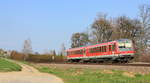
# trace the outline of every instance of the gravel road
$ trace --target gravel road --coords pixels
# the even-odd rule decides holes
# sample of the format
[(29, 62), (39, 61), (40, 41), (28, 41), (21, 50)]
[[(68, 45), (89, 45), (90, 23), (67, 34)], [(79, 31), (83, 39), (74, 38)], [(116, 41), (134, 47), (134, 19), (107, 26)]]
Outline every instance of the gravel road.
[(23, 64), (19, 63), (22, 67), (22, 71), (20, 72), (14, 72), (0, 73), (0, 83), (64, 83), (61, 79), (53, 75), (44, 73), (41, 73), (37, 70), (30, 66)]

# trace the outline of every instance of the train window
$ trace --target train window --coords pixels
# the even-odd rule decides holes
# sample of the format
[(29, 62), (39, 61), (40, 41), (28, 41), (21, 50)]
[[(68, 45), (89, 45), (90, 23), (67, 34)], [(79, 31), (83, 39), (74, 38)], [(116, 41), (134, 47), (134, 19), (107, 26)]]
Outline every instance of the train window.
[(90, 53), (93, 53), (93, 48), (90, 48)]
[(71, 52), (68, 52), (68, 55), (71, 55)]
[(100, 47), (100, 52), (102, 52), (102, 47)]
[(68, 53), (71, 55), (74, 53), (72, 52)]
[(102, 46), (102, 52), (104, 52), (104, 46)]
[(104, 46), (104, 52), (106, 52), (106, 46)]
[(86, 53), (86, 49), (83, 49), (82, 52), (83, 54)]
[(106, 46), (102, 46), (101, 48), (101, 52), (106, 52), (107, 50), (106, 51)]
[(104, 52), (104, 47), (102, 45), (102, 52)]
[(90, 48), (89, 51), (91, 53), (101, 52), (100, 51), (101, 48), (100, 47), (96, 47), (94, 48)]
[(73, 54), (79, 54), (79, 50), (75, 51), (74, 52)]
[(115, 44), (113, 44), (112, 47), (112, 51), (115, 51)]
[(75, 55), (75, 51), (74, 51), (70, 53), (73, 55), (74, 53)]
[(103, 52), (107, 52), (107, 50), (106, 46), (99, 46), (101, 47), (90, 48), (89, 51), (90, 53)]
[(100, 47), (96, 47), (96, 52), (100, 52)]
[(112, 47), (113, 46), (109, 45), (109, 51), (112, 51)]
[(127, 48), (124, 46), (119, 46), (119, 48)]
[(67, 54), (71, 55), (77, 54), (77, 51), (72, 51)]
[(103, 46), (103, 52), (106, 52), (106, 46)]
[(77, 50), (76, 52), (75, 50), (73, 54), (83, 54), (83, 50)]
[(96, 52), (96, 48), (93, 48), (93, 52)]
[(91, 53), (94, 53), (95, 52), (95, 48), (91, 48)]
[(83, 54), (84, 50), (81, 50), (80, 53)]
[(73, 54), (77, 54), (77, 51), (74, 51)]
[(94, 50), (94, 52), (97, 52), (97, 46)]
[(89, 52), (92, 53), (92, 48), (91, 49), (90, 47)]

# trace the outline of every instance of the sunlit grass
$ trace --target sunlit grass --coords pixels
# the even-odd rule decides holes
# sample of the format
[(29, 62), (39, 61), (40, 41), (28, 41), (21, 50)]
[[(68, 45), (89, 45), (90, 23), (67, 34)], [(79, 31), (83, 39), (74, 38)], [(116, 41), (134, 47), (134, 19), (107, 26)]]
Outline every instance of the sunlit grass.
[(0, 72), (4, 72), (13, 71), (21, 71), (21, 66), (19, 66), (19, 65), (12, 62), (6, 59), (0, 58)]
[(72, 68), (67, 68), (69, 69), (64, 68), (60, 68), (54, 67), (55, 68), (45, 67), (41, 67), (37, 68), (42, 72), (44, 72), (48, 73), (53, 74), (61, 78), (66, 82), (64, 83), (149, 83), (150, 81), (150, 75), (133, 74), (132, 76), (132, 74), (121, 71), (111, 70), (102, 70), (88, 69)]

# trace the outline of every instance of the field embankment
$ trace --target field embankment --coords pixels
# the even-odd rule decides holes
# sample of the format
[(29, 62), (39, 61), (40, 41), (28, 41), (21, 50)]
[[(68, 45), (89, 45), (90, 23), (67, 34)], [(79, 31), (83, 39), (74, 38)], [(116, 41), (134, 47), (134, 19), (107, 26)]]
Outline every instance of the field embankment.
[[(78, 65), (62, 64), (32, 64), (42, 72), (44, 72), (48, 73), (53, 74), (61, 78), (66, 82), (64, 83), (149, 83), (150, 79), (150, 75), (149, 74), (145, 74), (132, 72), (130, 70), (124, 71), (121, 70), (123, 68), (119, 68), (121, 69), (119, 70), (115, 70), (115, 67), (111, 67), (113, 68), (106, 66), (106, 67), (98, 65), (93, 66), (91, 65), (87, 66), (89, 65), (84, 66), (86, 65)], [(131, 69), (133, 68), (128, 68)], [(126, 69), (128, 69), (127, 67)], [(101, 68), (102, 67), (104, 68)]]
[(20, 68), (22, 67), (17, 64), (10, 61), (6, 59), (0, 58), (0, 72), (4, 72), (15, 71), (21, 71), (22, 68)]

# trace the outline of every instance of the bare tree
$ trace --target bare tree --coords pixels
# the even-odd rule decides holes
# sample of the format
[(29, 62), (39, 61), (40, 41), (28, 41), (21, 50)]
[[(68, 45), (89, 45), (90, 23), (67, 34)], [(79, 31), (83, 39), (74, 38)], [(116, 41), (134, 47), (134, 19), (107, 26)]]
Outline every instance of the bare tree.
[(117, 30), (116, 31), (117, 34), (115, 35), (117, 35), (116, 38), (117, 39), (125, 38), (129, 39), (134, 40), (138, 37), (140, 36), (141, 28), (141, 24), (139, 20), (135, 19), (129, 19), (131, 18), (124, 16), (120, 16), (122, 17), (118, 17), (116, 21), (116, 26), (115, 26)]
[(139, 15), (141, 22), (142, 26), (142, 30), (140, 38), (141, 44), (147, 45), (146, 44), (149, 39), (150, 41), (150, 5), (143, 5), (139, 7), (140, 15)]
[(61, 46), (61, 55), (64, 56), (65, 56), (65, 52), (66, 48), (64, 42)]
[(50, 53), (50, 55), (56, 56), (56, 51), (55, 50), (51, 50)]
[(91, 30), (92, 28), (92, 38), (93, 36), (92, 40), (95, 41), (96, 41), (96, 43), (106, 42), (112, 39), (111, 38), (111, 37), (113, 30), (112, 31), (113, 26), (112, 26), (110, 21), (106, 19), (106, 14), (102, 14), (104, 15), (99, 15), (99, 16), (94, 22), (92, 25)]
[(34, 51), (32, 51), (31, 41), (32, 40), (28, 39), (24, 41), (24, 44), (22, 52), (25, 54), (30, 54)]
[(138, 51), (140, 47), (139, 44), (140, 46), (139, 39), (141, 35), (141, 30), (142, 28), (140, 20), (136, 19), (132, 19), (128, 17), (124, 16), (121, 16), (117, 18), (116, 21), (115, 28), (116, 26), (116, 31), (113, 32), (116, 32), (112, 34), (116, 34), (112, 36), (115, 36), (114, 39), (120, 39), (124, 38), (127, 39), (131, 39), (132, 40), (134, 44), (133, 44), (135, 49), (139, 52), (140, 51)]
[(81, 32), (83, 33), (74, 33), (71, 38), (71, 47), (73, 48), (87, 45), (89, 42), (89, 37), (87, 33)]

